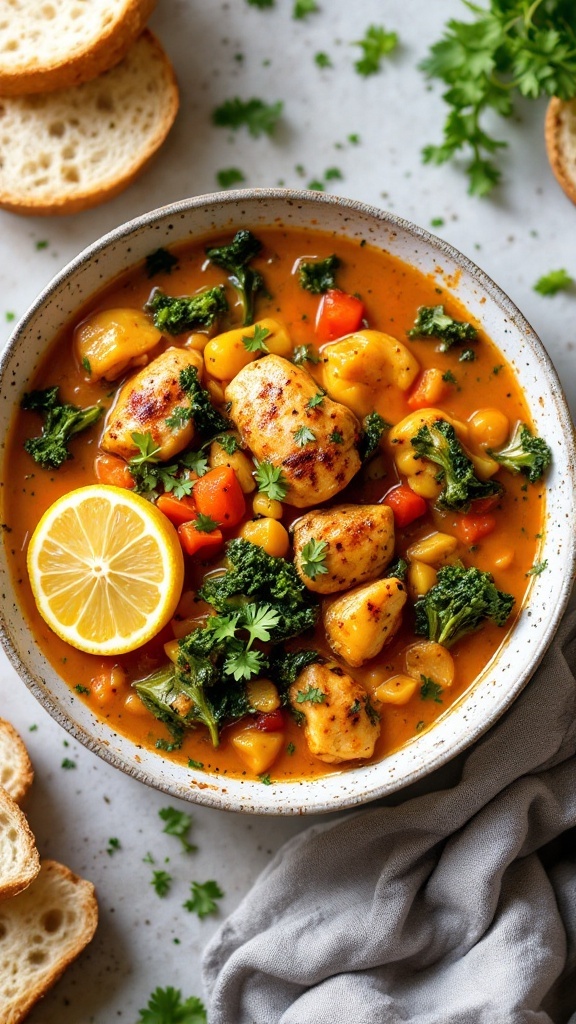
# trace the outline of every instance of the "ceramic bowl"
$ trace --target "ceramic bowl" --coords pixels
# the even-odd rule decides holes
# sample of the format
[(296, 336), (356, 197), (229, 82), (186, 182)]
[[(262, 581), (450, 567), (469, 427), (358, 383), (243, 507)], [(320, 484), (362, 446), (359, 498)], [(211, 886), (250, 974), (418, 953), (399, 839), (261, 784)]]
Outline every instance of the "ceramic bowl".
[(570, 593), (575, 556), (575, 456), (571, 422), (557, 376), (541, 342), (513, 303), (477, 266), (446, 243), (398, 217), (363, 204), (323, 194), (277, 190), (249, 190), (191, 198), (147, 214), (121, 226), (94, 243), (63, 269), (40, 295), (14, 332), (2, 357), (0, 383), (0, 441), (6, 437), (17, 396), (25, 390), (52, 338), (91, 296), (154, 249), (219, 232), (270, 225), (314, 228), (354, 240), (364, 239), (447, 283), (473, 316), (477, 317), (514, 369), (526, 395), (538, 433), (549, 441), (555, 458), (548, 480), (545, 533), (539, 558), (548, 562), (548, 572), (532, 578), (521, 616), (489, 665), (463, 697), (429, 730), (378, 763), (356, 767), (319, 780), (262, 785), (260, 781), (216, 777), (165, 761), (159, 753), (141, 748), (100, 721), (73, 693), (41, 655), (20, 608), (2, 548), (0, 567), (3, 606), (0, 625), (3, 644), (14, 667), (39, 701), (73, 736), (110, 763), (142, 781), (176, 797), (225, 809), (268, 814), (297, 814), (338, 810), (385, 796), (427, 775), (475, 741), (502, 715), (524, 687), (550, 643)]

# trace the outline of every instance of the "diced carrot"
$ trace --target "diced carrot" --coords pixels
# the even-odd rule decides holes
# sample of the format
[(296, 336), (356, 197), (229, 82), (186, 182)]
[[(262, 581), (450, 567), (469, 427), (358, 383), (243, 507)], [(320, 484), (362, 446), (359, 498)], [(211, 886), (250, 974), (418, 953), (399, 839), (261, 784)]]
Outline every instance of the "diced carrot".
[(417, 494), (406, 484), (401, 484), (388, 492), (384, 499), (383, 503), (387, 505), (392, 509), (396, 526), (402, 528), (421, 516), (427, 511), (427, 504), (424, 498)]
[(180, 499), (170, 493), (164, 493), (158, 498), (156, 503), (157, 507), (170, 521), (173, 525), (177, 526), (190, 521), (197, 517), (197, 511), (195, 503), (192, 497), (185, 496)]
[(445, 398), (449, 391), (449, 386), (443, 379), (442, 371), (436, 368), (430, 368), (423, 371), (416, 383), (407, 400), (408, 406), (414, 410), (433, 407), (439, 403)]
[(361, 325), (365, 312), (363, 303), (359, 298), (337, 289), (330, 289), (323, 295), (319, 305), (315, 328), (317, 337), (322, 341), (332, 341), (358, 330)]
[(135, 481), (125, 460), (115, 455), (106, 453), (100, 453), (95, 457), (94, 468), (95, 474), (99, 483), (130, 489), (135, 488)]
[(216, 552), (223, 545), (223, 537), (222, 532), (218, 527), (210, 532), (199, 531), (195, 527), (194, 521), (188, 521), (180, 525), (177, 532), (183, 549), (188, 555), (194, 555), (200, 551), (207, 556)]
[(208, 516), (221, 526), (232, 527), (238, 524), (245, 514), (245, 500), (244, 495), (235, 473), (231, 467), (225, 465), (214, 468), (195, 483), (193, 494), (196, 507), (198, 512)]
[(493, 532), (497, 524), (497, 518), (489, 513), (483, 516), (473, 515), (461, 515), (456, 522), (455, 531), (459, 539), (466, 544), (475, 544), (480, 540)]

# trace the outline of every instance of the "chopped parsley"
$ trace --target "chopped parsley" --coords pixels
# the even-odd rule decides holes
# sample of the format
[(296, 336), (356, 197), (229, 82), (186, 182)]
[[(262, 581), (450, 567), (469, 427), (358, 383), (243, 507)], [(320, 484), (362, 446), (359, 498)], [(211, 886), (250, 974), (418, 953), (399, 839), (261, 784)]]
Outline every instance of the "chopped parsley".
[(260, 780), (264, 785), (268, 786), (272, 784), (272, 781), (269, 773), (263, 773), (258, 776)]
[(110, 857), (116, 852), (121, 849), (121, 844), (119, 839), (115, 837), (111, 837), (108, 841), (106, 852)]
[(316, 687), (309, 686), (306, 691), (298, 691), (296, 697), (296, 702), (300, 704), (301, 703), (308, 702), (317, 704), (324, 703), (326, 698), (326, 694), (318, 688)]
[(295, 752), (296, 748), (295, 744), (291, 741), (287, 746), (286, 751), (291, 757)]
[(300, 447), (303, 447), (308, 444), (316, 441), (316, 436), (312, 430), (306, 426), (302, 426), (295, 430), (293, 435), (295, 444)]
[(74, 761), (68, 758), (64, 758), (61, 763), (61, 767), (66, 770), (76, 769), (77, 765)]
[(526, 572), (525, 574), (527, 577), (539, 575), (547, 569), (548, 565), (548, 560), (544, 560), (544, 561), (534, 564), (531, 569)]
[(38, 240), (36, 243), (36, 250), (40, 251), (46, 249), (50, 243), (46, 240)]
[(313, 580), (319, 575), (329, 573), (325, 563), (328, 546), (326, 541), (318, 541), (312, 538), (303, 546), (301, 553), (301, 568), (303, 573)]
[(154, 870), (151, 883), (157, 895), (162, 898), (166, 896), (170, 890), (173, 879), (169, 873), (163, 870)]
[(314, 56), (314, 60), (317, 66), (323, 69), (328, 68), (332, 68), (333, 66), (332, 62), (328, 54), (322, 51), (318, 51)]
[(343, 436), (341, 432), (337, 430), (333, 430), (329, 436), (330, 442), (337, 444), (343, 444)]
[(459, 357), (459, 362), (473, 362), (476, 358), (476, 354), (473, 349), (467, 348), (462, 351)]
[(187, 840), (192, 824), (192, 820), (191, 816), (184, 812), (180, 812), (175, 808), (170, 806), (162, 809), (158, 812), (160, 818), (165, 822), (164, 833), (177, 837), (180, 841), (185, 852), (195, 852), (198, 848)]
[(178, 258), (164, 248), (161, 247), (146, 256), (145, 262), (145, 266), (147, 277), (151, 278), (160, 273), (170, 274), (173, 269), (178, 265)]
[(188, 767), (192, 769), (200, 770), (204, 770), (204, 763), (195, 760), (189, 757), (188, 762)]
[(280, 467), (276, 467), (272, 464), (268, 462), (260, 462), (258, 465), (254, 475), (257, 483), (259, 492), (266, 494), (272, 500), (277, 500), (282, 501), (285, 497), (288, 491), (289, 486)]
[(420, 695), (423, 700), (429, 699), (436, 703), (443, 703), (443, 702), (440, 696), (443, 690), (442, 686), (425, 675), (421, 675), (422, 684), (420, 690)]
[(74, 688), (78, 694), (89, 695), (91, 691), (90, 690), (90, 689), (86, 687), (81, 684), (77, 684)]
[(258, 137), (264, 134), (272, 135), (281, 117), (283, 109), (283, 102), (267, 103), (258, 98), (254, 98), (244, 101), (237, 97), (226, 101), (214, 110), (212, 115), (213, 123), (217, 126), (237, 130), (245, 126), (253, 137)]
[(302, 365), (306, 362), (309, 362), (315, 365), (321, 361), (311, 345), (306, 344), (295, 347), (292, 354), (292, 362), (296, 365)]
[(81, 364), (86, 373), (90, 376), (91, 374), (91, 365), (89, 360), (86, 356), (81, 359)]
[(325, 392), (321, 391), (318, 392), (309, 399), (306, 405), (306, 408), (313, 409), (319, 406), (323, 403), (325, 396)]
[(382, 59), (396, 49), (398, 42), (397, 32), (388, 32), (383, 26), (371, 25), (367, 29), (363, 38), (352, 45), (360, 46), (363, 55), (354, 65), (357, 73), (365, 77), (377, 73), (380, 69)]
[(319, 10), (318, 4), (313, 0), (295, 0), (293, 7), (292, 14), (293, 19), (298, 20), (304, 19), (310, 14), (318, 12)]
[(253, 334), (242, 336), (242, 343), (248, 352), (259, 352), (268, 353), (269, 349), (265, 342), (266, 338), (270, 335), (269, 329), (262, 327), (256, 323)]
[(219, 528), (220, 524), (209, 516), (203, 513), (199, 513), (197, 517), (193, 522), (193, 526), (196, 531), (203, 533), (210, 533)]
[(181, 991), (170, 987), (162, 988), (158, 987), (151, 995), (146, 1008), (139, 1011), (140, 1017), (136, 1024), (207, 1024), (207, 1016), (205, 1007), (201, 1000), (194, 996), (182, 1001)]
[(555, 296), (559, 291), (568, 290), (574, 284), (574, 280), (565, 269), (561, 269), (552, 271), (547, 274), (540, 277), (533, 287), (533, 290), (543, 296)]
[(224, 190), (232, 188), (234, 185), (243, 183), (246, 179), (244, 174), (239, 168), (231, 167), (217, 171), (216, 178), (219, 187)]
[(225, 895), (215, 880), (210, 880), (203, 883), (191, 882), (191, 898), (183, 904), (184, 908), (192, 913), (196, 913), (200, 919), (217, 912), (218, 908), (216, 901)]
[(442, 375), (442, 380), (447, 383), (455, 385), (457, 384), (457, 380), (455, 376), (451, 370), (447, 370)]

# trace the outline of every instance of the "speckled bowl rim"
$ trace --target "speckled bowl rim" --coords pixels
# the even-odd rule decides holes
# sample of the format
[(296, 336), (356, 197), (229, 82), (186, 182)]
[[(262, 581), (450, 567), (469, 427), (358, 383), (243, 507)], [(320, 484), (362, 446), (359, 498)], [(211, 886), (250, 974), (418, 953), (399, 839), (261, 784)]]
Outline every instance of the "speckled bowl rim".
[[(441, 262), (445, 260), (452, 264), (501, 310), (504, 320), (520, 331), (538, 362), (554, 411), (564, 459), (557, 471), (573, 499), (561, 513), (566, 515), (565, 549), (557, 551), (556, 571), (545, 585), (541, 576), (533, 577), (523, 611), (528, 615), (536, 597), (540, 601), (543, 618), (541, 631), (529, 662), (518, 672), (509, 664), (503, 668), (510, 678), (505, 688), (494, 679), (494, 668), (501, 670), (511, 640), (525, 620), (521, 618), (479, 679), (435, 725), (397, 752), (377, 763), (356, 767), (317, 780), (281, 782), (265, 787), (258, 781), (217, 776), (172, 765), (155, 752), (146, 751), (107, 728), (71, 695), (68, 708), (53, 695), (51, 683), (30, 668), (14, 639), (12, 622), (4, 607), (0, 611), (0, 640), (13, 667), (50, 715), (75, 738), (106, 761), (135, 778), (174, 797), (222, 809), (263, 814), (300, 814), (333, 812), (387, 796), (419, 780), (439, 768), (480, 738), (512, 704), (540, 663), (556, 631), (570, 595), (576, 563), (576, 515), (573, 498), (576, 487), (576, 446), (569, 412), (558, 377), (544, 346), (517, 307), (489, 276), (450, 244), (400, 217), (365, 203), (323, 193), (282, 189), (248, 189), (191, 197), (133, 218), (95, 241), (65, 266), (42, 291), (15, 328), (0, 358), (0, 395), (14, 384), (8, 375), (22, 338), (50, 297), (111, 246), (125, 243), (135, 234), (190, 213), (210, 208), (230, 211), (229, 223), (218, 231), (240, 226), (248, 204), (255, 212), (274, 202), (310, 212), (309, 230), (327, 230), (324, 224), (314, 224), (314, 213), (327, 206), (342, 215), (341, 232), (346, 236), (346, 224), (358, 218), (377, 223), (379, 231), (387, 230), (391, 238), (398, 233), (408, 235)], [(485, 697), (485, 717), (473, 717), (475, 703)], [(277, 225), (278, 216), (261, 221), (261, 225)], [(405, 753), (419, 751), (411, 764)], [(139, 261), (126, 258), (125, 270)], [(151, 236), (148, 252), (155, 247), (155, 239)], [(88, 723), (77, 721), (78, 716), (92, 719)], [(122, 270), (117, 270), (107, 280), (113, 280)], [(173, 237), (173, 245), (184, 239)], [(127, 258), (132, 247), (125, 245)], [(370, 244), (381, 244), (368, 237)]]

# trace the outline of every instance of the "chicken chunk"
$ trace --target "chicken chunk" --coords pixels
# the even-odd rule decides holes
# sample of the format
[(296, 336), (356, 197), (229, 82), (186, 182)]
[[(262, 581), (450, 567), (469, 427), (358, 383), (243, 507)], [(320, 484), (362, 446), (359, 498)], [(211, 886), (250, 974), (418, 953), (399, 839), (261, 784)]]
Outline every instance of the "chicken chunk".
[(294, 709), (304, 715), (304, 734), (311, 753), (326, 763), (339, 763), (344, 761), (371, 757), (380, 731), (380, 722), (378, 714), (371, 704), (366, 689), (334, 663), (308, 665), (299, 675), (289, 690), (289, 700)]
[[(312, 510), (296, 521), (293, 531), (293, 539), (296, 569), (308, 589), (321, 594), (334, 593), (377, 578), (392, 559), (394, 551), (394, 518), (391, 508), (385, 505), (359, 505), (347, 504), (320, 510)], [(312, 541), (323, 545), (321, 566), (325, 571), (315, 572), (314, 563), (310, 568), (303, 554), (305, 547)]]
[(132, 438), (133, 433), (149, 433), (155, 445), (159, 447), (158, 456), (160, 460), (168, 460), (187, 446), (194, 436), (193, 420), (184, 418), (184, 422), (169, 426), (167, 422), (177, 408), (190, 409), (190, 400), (180, 385), (180, 371), (189, 366), (196, 367), (200, 374), (203, 364), (201, 354), (196, 351), (172, 347), (168, 349), (142, 370), (129, 379), (120, 390), (115, 404), (108, 416), (100, 446), (106, 451), (120, 456), (128, 460), (139, 451)]
[(401, 623), (403, 606), (408, 598), (403, 584), (398, 578), (390, 577), (356, 587), (345, 594), (326, 602), (323, 612), (324, 625), (329, 643), (336, 654), (353, 667), (359, 667), (366, 661), (376, 656), (395, 633)]
[(285, 500), (296, 507), (304, 507), (324, 501), (343, 489), (360, 468), (360, 458), (356, 449), (360, 431), (359, 422), (350, 410), (325, 396), (320, 404), (310, 407), (309, 402), (319, 391), (318, 385), (305, 370), (276, 355), (270, 354), (244, 367), (226, 388), (225, 397), (231, 404), (230, 415), (244, 442), (260, 462), (266, 462), (280, 468), (289, 486)]

